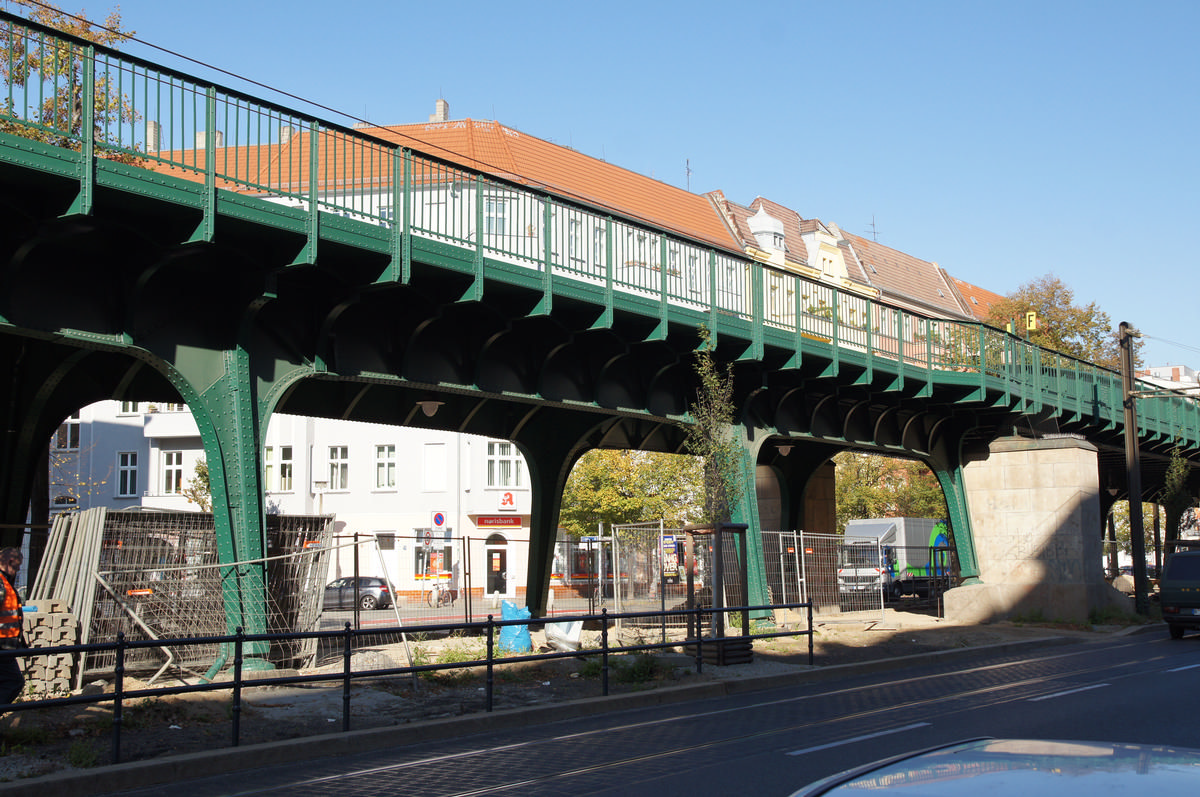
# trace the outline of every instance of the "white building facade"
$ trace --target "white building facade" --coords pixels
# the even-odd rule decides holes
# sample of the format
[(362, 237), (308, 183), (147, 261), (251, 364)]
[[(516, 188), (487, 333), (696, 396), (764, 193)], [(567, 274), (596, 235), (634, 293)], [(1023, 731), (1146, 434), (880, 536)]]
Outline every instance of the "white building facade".
[[(457, 591), (470, 587), (475, 596), (519, 598), (525, 589), (531, 496), (525, 461), (513, 443), (475, 436), (403, 427), (275, 414), (268, 424), (263, 453), (264, 506), (267, 513), (334, 516), (334, 553), (328, 579), (354, 574), (356, 542), (358, 574), (387, 577), (398, 593), (419, 596), (435, 579)], [(186, 405), (104, 401), (85, 407), (63, 423), (50, 446), (50, 499), (52, 512), (104, 506), (114, 510), (138, 507), (183, 511), (201, 509), (185, 495), (205, 454), (198, 429)]]

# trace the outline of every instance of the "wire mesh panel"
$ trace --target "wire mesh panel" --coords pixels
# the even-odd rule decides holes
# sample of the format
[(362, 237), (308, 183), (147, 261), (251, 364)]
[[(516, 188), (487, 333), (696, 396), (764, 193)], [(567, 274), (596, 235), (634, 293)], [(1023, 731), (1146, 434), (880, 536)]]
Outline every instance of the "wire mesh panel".
[[(682, 610), (686, 608), (686, 572), (684, 566), (684, 531), (666, 527), (659, 521), (646, 523), (613, 525), (610, 535), (578, 539), (561, 537), (556, 546), (556, 579), (556, 610), (561, 613), (572, 608), (595, 611), (605, 607), (611, 611), (628, 612)], [(657, 631), (661, 639), (686, 629), (686, 618), (681, 614), (655, 618), (631, 618), (620, 621), (621, 626), (649, 632)]]
[[(772, 604), (812, 601), (814, 615), (820, 615), (825, 622), (837, 621), (843, 614), (847, 620), (862, 620), (865, 612), (877, 612), (882, 618), (884, 593), (876, 565), (880, 555), (878, 541), (871, 538), (848, 538), (842, 535), (806, 533), (802, 531), (763, 531), (762, 538), (765, 571)], [(872, 547), (873, 554), (864, 547)]]
[[(85, 623), (85, 642), (110, 642), (121, 632), (130, 640), (213, 635), (229, 633), (224, 590), (234, 567), (265, 567), (268, 584), (267, 606), (242, 605), (243, 613), (265, 612), (267, 631), (310, 630), (319, 610), (329, 518), (267, 516), (268, 558), (235, 564), (219, 564), (212, 515), (203, 513), (137, 511), (106, 513), (91, 574), (95, 584), (89, 607), (76, 608)], [(173, 648), (165, 646), (128, 652), (125, 666), (131, 670), (206, 669), (224, 660), (216, 645)], [(293, 666), (314, 654), (311, 640), (296, 640), (272, 645), (267, 658), (278, 666)], [(80, 674), (110, 671), (115, 664), (114, 653), (93, 653), (86, 658)]]

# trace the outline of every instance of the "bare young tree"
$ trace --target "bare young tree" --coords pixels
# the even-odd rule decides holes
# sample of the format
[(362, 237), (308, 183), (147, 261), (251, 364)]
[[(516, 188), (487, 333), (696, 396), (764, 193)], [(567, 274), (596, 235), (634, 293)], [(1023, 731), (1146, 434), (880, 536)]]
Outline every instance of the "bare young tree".
[(684, 449), (703, 460), (704, 509), (703, 522), (709, 524), (729, 522), (742, 497), (742, 450), (734, 438), (733, 420), (736, 408), (733, 402), (734, 378), (731, 364), (719, 365), (715, 358), (711, 332), (704, 325), (699, 328), (700, 344), (696, 350), (694, 368), (699, 381), (696, 399), (689, 407), (692, 422), (688, 429)]

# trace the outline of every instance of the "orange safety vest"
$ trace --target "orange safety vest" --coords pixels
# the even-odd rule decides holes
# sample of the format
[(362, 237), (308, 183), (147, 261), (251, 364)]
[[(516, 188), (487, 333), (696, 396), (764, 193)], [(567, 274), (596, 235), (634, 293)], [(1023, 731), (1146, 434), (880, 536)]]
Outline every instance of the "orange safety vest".
[(7, 639), (18, 638), (22, 632), (22, 610), (20, 600), (16, 590), (5, 573), (0, 572), (3, 582), (0, 586), (4, 591), (3, 600), (0, 606), (0, 639)]

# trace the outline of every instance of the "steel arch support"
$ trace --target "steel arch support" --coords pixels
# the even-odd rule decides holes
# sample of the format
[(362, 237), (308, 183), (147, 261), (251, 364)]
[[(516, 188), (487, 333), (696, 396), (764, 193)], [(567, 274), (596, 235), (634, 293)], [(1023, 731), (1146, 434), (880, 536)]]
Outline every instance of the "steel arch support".
[[(241, 628), (247, 634), (266, 633), (269, 608), (265, 563), (240, 564), (249, 560), (261, 560), (265, 555), (264, 515), (260, 487), (258, 442), (262, 419), (253, 397), (248, 353), (240, 348), (222, 352), (205, 351), (178, 366), (184, 384), (177, 385), (197, 422), (208, 465), (218, 559), (224, 566), (221, 571), (222, 595), (228, 632)], [(245, 645), (243, 667), (260, 671), (274, 668), (267, 660), (268, 643), (260, 642)], [(212, 368), (220, 368), (221, 376), (199, 390), (195, 377)]]
[[(742, 454), (741, 461), (741, 495), (732, 512), (732, 522), (746, 524), (747, 544), (747, 584), (750, 603), (754, 605), (764, 605), (769, 602), (762, 541), (761, 521), (758, 508), (756, 468), (760, 449), (772, 437), (768, 431), (751, 427), (732, 426), (729, 431), (730, 435), (739, 442)], [(768, 611), (752, 613), (755, 618), (770, 616)]]
[(960, 573), (964, 584), (979, 583), (978, 566), (966, 494), (963, 482), (963, 471), (960, 463), (950, 467), (931, 462), (928, 463), (941, 486), (946, 504), (959, 562)]
[(530, 536), (527, 569), (526, 602), (532, 617), (544, 617), (548, 608), (548, 595), (563, 492), (568, 477), (576, 461), (591, 447), (587, 442), (588, 434), (595, 429), (595, 418), (544, 411), (537, 413), (517, 431), (514, 440), (525, 459), (530, 477), (531, 496)]

